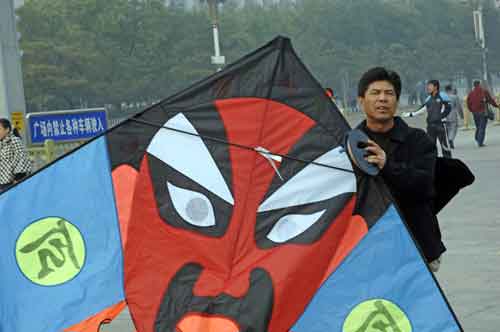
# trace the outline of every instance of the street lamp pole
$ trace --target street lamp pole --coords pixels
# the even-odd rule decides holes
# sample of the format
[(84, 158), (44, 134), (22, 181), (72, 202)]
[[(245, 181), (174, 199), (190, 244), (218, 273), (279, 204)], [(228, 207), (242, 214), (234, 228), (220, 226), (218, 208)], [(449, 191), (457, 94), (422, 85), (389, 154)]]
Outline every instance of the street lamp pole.
[(225, 57), (221, 55), (220, 48), (219, 38), (218, 23), (218, 0), (208, 0), (209, 13), (212, 25), (213, 36), (214, 46), (214, 56), (211, 57), (211, 63), (217, 66), (217, 71), (221, 70), (225, 63)]
[(483, 9), (482, 2), (480, 2), (478, 10), (479, 10), (481, 19), (480, 22), (481, 22), (482, 40), (482, 45), (481, 43), (482, 49), (482, 55), (483, 75), (483, 79), (486, 84), (489, 80), (488, 71), (487, 54), (488, 50), (486, 44), (485, 34), (484, 30)]
[(487, 54), (488, 50), (487, 48), (485, 35), (483, 15), (483, 4), (481, 0), (479, 0), (477, 4), (477, 9), (473, 11), (474, 25), (475, 38), (479, 45), (481, 49), (482, 62), (482, 66), (483, 82), (488, 83), (489, 82), (488, 77), (488, 73)]
[(26, 110), (21, 63), (21, 55), (16, 27), (15, 5), (13, 0), (0, 0), (0, 22), (2, 22), (2, 28), (0, 28), (0, 118), (7, 118), (11, 119), (13, 126), (18, 129), (23, 138), (26, 138), (26, 131), (24, 127), (24, 121)]

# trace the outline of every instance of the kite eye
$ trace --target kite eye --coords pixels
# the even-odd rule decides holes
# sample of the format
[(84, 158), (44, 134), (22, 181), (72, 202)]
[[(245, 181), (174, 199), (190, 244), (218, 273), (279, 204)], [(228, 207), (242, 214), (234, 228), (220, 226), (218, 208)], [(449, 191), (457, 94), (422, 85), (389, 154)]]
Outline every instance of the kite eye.
[(268, 239), (276, 243), (283, 243), (288, 241), (294, 238), (308, 230), (312, 226), (319, 220), (326, 210), (324, 210), (311, 214), (306, 215), (300, 214), (293, 214), (282, 216), (267, 235)]
[(204, 195), (200, 193), (186, 189), (180, 188), (168, 182), (167, 183), (167, 188), (176, 212), (188, 223), (194, 226), (201, 227), (208, 227), (216, 225), (213, 206), (209, 199)]

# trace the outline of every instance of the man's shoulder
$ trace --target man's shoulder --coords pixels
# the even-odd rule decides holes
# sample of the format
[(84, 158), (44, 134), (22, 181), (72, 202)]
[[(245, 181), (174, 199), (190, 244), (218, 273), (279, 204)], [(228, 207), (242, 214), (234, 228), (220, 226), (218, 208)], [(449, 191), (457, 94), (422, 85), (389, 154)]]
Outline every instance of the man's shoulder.
[[(405, 140), (409, 137), (414, 138), (412, 139), (423, 137), (427, 137), (426, 133), (423, 129), (411, 126), (399, 116), (395, 116), (394, 119), (394, 127), (392, 131), (392, 135), (395, 136), (401, 140)], [(360, 129), (364, 131), (367, 130), (366, 124), (366, 120), (362, 120), (355, 128)]]
[(426, 135), (426, 133), (423, 129), (416, 127), (411, 126), (406, 123), (405, 122), (407, 129), (406, 128), (407, 134), (407, 136), (415, 137), (419, 137), (423, 135)]
[(482, 93), (482, 90), (480, 88), (476, 88), (472, 90), (471, 90), (468, 95), (469, 96), (474, 96)]
[(432, 141), (428, 134), (423, 129), (419, 128), (411, 128), (413, 129), (412, 133), (408, 137), (408, 141), (419, 150), (435, 150), (436, 146)]
[(426, 133), (423, 129), (417, 127), (413, 127), (409, 125), (402, 119), (398, 117), (396, 121), (396, 125), (399, 129), (400, 131), (404, 133), (405, 139), (405, 141), (411, 142), (420, 141), (420, 140), (428, 138), (427, 134)]
[(413, 138), (423, 138), (427, 137), (427, 133), (423, 129), (415, 127), (409, 127), (409, 131), (408, 135), (412, 137)]

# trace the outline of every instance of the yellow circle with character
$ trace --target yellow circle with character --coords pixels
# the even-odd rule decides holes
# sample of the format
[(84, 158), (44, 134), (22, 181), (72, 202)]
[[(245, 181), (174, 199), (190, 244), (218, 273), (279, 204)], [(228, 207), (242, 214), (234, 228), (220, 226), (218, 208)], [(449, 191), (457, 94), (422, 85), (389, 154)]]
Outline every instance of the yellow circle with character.
[(16, 259), (19, 267), (24, 276), (34, 283), (43, 286), (53, 286), (62, 284), (67, 282), (74, 278), (82, 269), (85, 262), (85, 257), (86, 253), (84, 240), (80, 232), (75, 226), (65, 219), (58, 217), (48, 217), (36, 221), (25, 228), (17, 240), (16, 245)]
[(342, 332), (378, 332), (382, 331), (387, 332), (412, 332), (412, 328), (409, 320), (406, 314), (394, 303), (383, 299), (373, 299), (361, 303), (352, 310), (344, 322)]

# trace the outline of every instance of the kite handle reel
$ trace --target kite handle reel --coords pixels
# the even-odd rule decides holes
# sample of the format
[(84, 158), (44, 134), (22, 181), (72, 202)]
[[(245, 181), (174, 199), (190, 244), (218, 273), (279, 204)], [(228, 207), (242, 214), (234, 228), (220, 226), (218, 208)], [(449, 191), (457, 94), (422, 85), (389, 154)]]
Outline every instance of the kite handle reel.
[(378, 175), (380, 170), (377, 166), (366, 161), (365, 157), (367, 153), (365, 149), (368, 145), (369, 138), (362, 130), (358, 129), (353, 129), (348, 132), (345, 137), (344, 143), (344, 147), (347, 153), (352, 164), (357, 168), (367, 175), (374, 176)]

